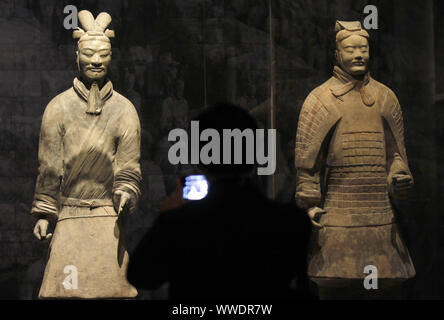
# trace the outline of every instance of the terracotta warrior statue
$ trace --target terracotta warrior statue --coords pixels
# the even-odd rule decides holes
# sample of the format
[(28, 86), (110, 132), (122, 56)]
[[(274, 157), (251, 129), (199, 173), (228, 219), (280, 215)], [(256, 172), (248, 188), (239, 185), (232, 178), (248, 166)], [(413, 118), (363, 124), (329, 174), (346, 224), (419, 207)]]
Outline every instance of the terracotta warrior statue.
[(107, 28), (111, 21), (110, 14), (100, 13), (95, 19), (89, 11), (81, 11), (78, 15), (81, 27), (74, 31), (73, 37), (78, 40), (77, 62), (79, 75), (73, 82), (73, 86), (50, 101), (45, 110), (42, 121), (39, 146), (39, 172), (31, 214), (38, 219), (33, 232), (38, 239), (43, 240), (51, 237), (48, 226), (49, 220), (56, 220), (56, 225), (50, 245), (44, 276), (38, 298), (131, 298), (137, 296), (137, 290), (126, 281), (128, 256), (121, 232), (120, 215), (132, 212), (136, 206), (140, 194), (141, 172), (139, 163), (140, 153), (140, 124), (137, 113), (131, 102), (114, 90), (111, 81), (106, 78), (111, 56), (111, 40), (115, 32)]
[(394, 214), (394, 207), (405, 198), (414, 183), (408, 164), (404, 141), (403, 117), (397, 97), (389, 88), (372, 78), (368, 72), (369, 56), (369, 35), (361, 26), (360, 22), (336, 21), (336, 64), (331, 78), (310, 93), (303, 104), (298, 123), (295, 152), (295, 164), (297, 172), (296, 200), (299, 206), (305, 208), (317, 232), (308, 272), (312, 280), (322, 287), (356, 284), (363, 289), (363, 280), (368, 274), (364, 273), (365, 266), (375, 266), (380, 284), (394, 285), (414, 276), (415, 270), (406, 247), (401, 239)]

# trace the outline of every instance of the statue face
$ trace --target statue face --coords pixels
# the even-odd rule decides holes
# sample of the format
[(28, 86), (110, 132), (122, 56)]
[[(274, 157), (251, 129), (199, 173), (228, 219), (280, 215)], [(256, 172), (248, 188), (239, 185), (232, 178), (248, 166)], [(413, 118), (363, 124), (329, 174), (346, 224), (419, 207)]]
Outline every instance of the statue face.
[(81, 74), (86, 80), (91, 81), (98, 81), (102, 80), (106, 77), (108, 70), (108, 66), (111, 60), (111, 43), (99, 40), (87, 40), (80, 42), (77, 53), (77, 63)]
[(354, 76), (358, 76), (366, 73), (368, 68), (369, 57), (369, 47), (368, 40), (364, 37), (357, 35), (353, 35), (345, 39), (340, 42), (336, 50), (336, 58), (338, 63), (342, 68), (345, 71), (349, 74)]

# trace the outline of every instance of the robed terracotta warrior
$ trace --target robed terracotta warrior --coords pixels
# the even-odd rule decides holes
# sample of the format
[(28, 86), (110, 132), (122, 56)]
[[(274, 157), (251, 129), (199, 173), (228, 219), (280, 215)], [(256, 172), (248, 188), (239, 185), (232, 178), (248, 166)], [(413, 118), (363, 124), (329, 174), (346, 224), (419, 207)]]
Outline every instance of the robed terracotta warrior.
[(137, 296), (137, 290), (126, 281), (128, 255), (123, 238), (119, 216), (133, 211), (140, 195), (141, 172), (139, 163), (140, 153), (140, 124), (137, 113), (131, 102), (114, 90), (111, 82), (106, 76), (111, 57), (111, 47), (110, 38), (114, 37), (114, 31), (107, 29), (112, 19), (108, 13), (100, 13), (95, 20), (90, 11), (82, 11), (78, 14), (81, 27), (74, 31), (73, 35), (78, 41), (77, 60), (79, 75), (73, 82), (73, 86), (50, 101), (45, 110), (42, 121), (39, 146), (39, 172), (31, 214), (38, 219), (34, 231), (37, 238), (43, 240), (49, 238), (48, 221), (52, 219), (56, 220), (56, 225), (50, 245), (43, 281), (38, 298), (131, 298)]
[(298, 205), (306, 209), (317, 231), (317, 235), (308, 270), (309, 276), (321, 286), (340, 280), (358, 280), (360, 285), (367, 275), (364, 271), (365, 266), (376, 266), (378, 279), (401, 281), (415, 276), (415, 270), (407, 249), (400, 237), (394, 214), (394, 206), (405, 198), (414, 181), (409, 169), (404, 140), (403, 118), (400, 105), (396, 96), (388, 87), (373, 79), (368, 72), (369, 52), (369, 35), (361, 26), (360, 22), (347, 22), (337, 21), (336, 26), (336, 64), (333, 70), (333, 76), (310, 93), (304, 103), (299, 117), (295, 153), (295, 165), (297, 169), (297, 179), (296, 200)]

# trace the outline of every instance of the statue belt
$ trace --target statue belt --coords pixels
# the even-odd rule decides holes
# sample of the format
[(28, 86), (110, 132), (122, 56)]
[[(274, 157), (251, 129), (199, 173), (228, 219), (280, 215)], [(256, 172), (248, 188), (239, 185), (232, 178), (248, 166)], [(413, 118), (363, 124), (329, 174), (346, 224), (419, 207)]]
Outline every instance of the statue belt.
[(102, 207), (110, 206), (113, 207), (113, 203), (111, 199), (87, 199), (67, 198), (63, 197), (60, 202), (61, 206), (83, 207), (87, 207), (91, 209)]
[(395, 223), (394, 215), (392, 211), (377, 213), (372, 213), (364, 214), (366, 213), (350, 214), (342, 214), (328, 213), (328, 207), (327, 209), (327, 213), (322, 216), (320, 220), (321, 224), (327, 227), (361, 227), (380, 226), (387, 225)]
[[(113, 207), (112, 199), (86, 199), (68, 198), (62, 197), (60, 203), (60, 207), (85, 208), (89, 208), (88, 212), (85, 212), (85, 210), (60, 210), (58, 217), (58, 222), (64, 220), (82, 218), (110, 217), (116, 217), (117, 215)], [(95, 210), (93, 209), (102, 208), (103, 206), (104, 210)], [(111, 207), (111, 209), (107, 209), (107, 207)]]

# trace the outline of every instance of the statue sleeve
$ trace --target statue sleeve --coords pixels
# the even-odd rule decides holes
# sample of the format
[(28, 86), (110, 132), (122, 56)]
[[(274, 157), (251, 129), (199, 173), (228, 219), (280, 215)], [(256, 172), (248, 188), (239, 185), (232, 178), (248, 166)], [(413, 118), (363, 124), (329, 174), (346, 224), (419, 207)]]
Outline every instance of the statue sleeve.
[(57, 204), (63, 172), (63, 152), (62, 145), (63, 127), (61, 122), (59, 105), (56, 97), (47, 105), (43, 116), (40, 133), (38, 157), (39, 163), (39, 173), (37, 178), (34, 199), (32, 206), (31, 213), (35, 217), (40, 218), (53, 219), (57, 217), (58, 212), (58, 208)]
[(120, 133), (115, 160), (115, 172), (113, 189), (113, 193), (118, 190), (127, 192), (131, 195), (130, 206), (130, 212), (132, 212), (135, 208), (141, 193), (140, 189), (141, 181), (140, 154), (141, 132), (140, 122), (135, 108), (128, 102), (129, 106), (122, 115)]
[(393, 176), (398, 174), (409, 175), (413, 179), (408, 164), (404, 141), (404, 128), (401, 108), (396, 97), (393, 97), (390, 116), (391, 116), (390, 122), (394, 124), (391, 127), (388, 122), (384, 122), (384, 128), (386, 145), (387, 159), (388, 185), (391, 185)]
[(295, 197), (297, 205), (301, 208), (306, 209), (317, 206), (321, 205), (322, 196), (321, 189), (321, 159), (319, 159), (313, 169), (297, 168), (296, 179), (296, 192)]
[(296, 183), (296, 192), (295, 197), (297, 205), (301, 208), (307, 209), (321, 204), (322, 195), (321, 192), (321, 174), (325, 157), (322, 148), (323, 141), (326, 137), (326, 133), (330, 128), (333, 122), (329, 121), (327, 112), (321, 101), (315, 95), (310, 94), (306, 99), (302, 107), (298, 123), (295, 151)]

